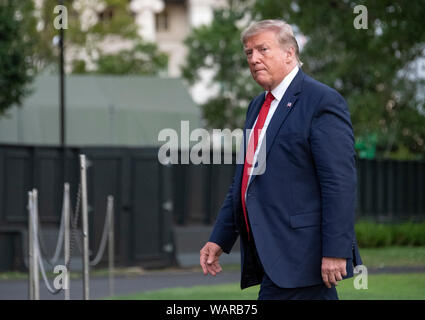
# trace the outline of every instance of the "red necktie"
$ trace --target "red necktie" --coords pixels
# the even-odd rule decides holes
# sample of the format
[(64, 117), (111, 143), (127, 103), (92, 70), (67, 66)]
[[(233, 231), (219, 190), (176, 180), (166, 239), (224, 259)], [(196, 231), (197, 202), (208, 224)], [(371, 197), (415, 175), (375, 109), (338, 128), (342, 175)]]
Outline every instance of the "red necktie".
[(249, 227), (246, 208), (245, 195), (247, 188), (250, 175), (251, 167), (253, 167), (253, 162), (255, 151), (257, 147), (259, 137), (271, 105), (271, 102), (275, 99), (270, 91), (268, 93), (259, 113), (254, 129), (250, 136), (248, 146), (246, 153), (241, 189), (242, 204), (245, 221), (248, 234), (248, 241), (249, 239)]

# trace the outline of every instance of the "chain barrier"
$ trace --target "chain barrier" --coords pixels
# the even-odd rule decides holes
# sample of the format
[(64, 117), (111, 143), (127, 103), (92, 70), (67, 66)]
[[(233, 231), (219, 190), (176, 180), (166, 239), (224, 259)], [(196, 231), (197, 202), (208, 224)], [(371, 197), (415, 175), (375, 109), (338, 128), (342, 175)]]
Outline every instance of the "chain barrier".
[(62, 290), (62, 288), (56, 289), (52, 289), (50, 286), (49, 281), (47, 278), (47, 277), (44, 266), (43, 260), (40, 254), (39, 242), (37, 240), (35, 248), (37, 253), (37, 258), (38, 262), (41, 272), (46, 287), (51, 294), (55, 295), (61, 292)]
[[(48, 257), (43, 234), (41, 227), (40, 221), (40, 217), (38, 217), (38, 239), (40, 248), (40, 252), (44, 260), (48, 262), (51, 266), (55, 265), (58, 260), (63, 247), (64, 227), (64, 200), (62, 208), (61, 219), (57, 243), (55, 251), (53, 258), (49, 259)], [(70, 209), (71, 223), (72, 228), (71, 233), (71, 239), (70, 246), (71, 248), (70, 259), (72, 255), (72, 250), (74, 243), (72, 242), (76, 240), (80, 253), (82, 253), (81, 241), (76, 235), (77, 228), (78, 224), (79, 212), (81, 193), (81, 185), (80, 183), (77, 194), (76, 207), (76, 213), (75, 217)]]
[[(37, 221), (35, 221), (35, 210), (39, 210), (35, 206), (33, 202), (30, 202), (29, 206), (33, 219), (33, 225), (35, 246), (34, 247), (37, 260), (45, 285), (47, 289), (51, 294), (55, 295), (61, 292), (63, 288), (55, 289), (52, 288), (47, 277), (43, 260), (43, 254), (40, 243), (41, 243), (43, 238), (40, 234), (41, 229), (39, 217), (37, 213)], [(70, 266), (72, 258), (72, 254), (75, 240), (76, 236), (75, 236), (77, 228), (78, 223), (79, 211), (81, 195), (81, 184), (79, 184), (77, 195), (75, 214), (72, 219), (71, 224), (70, 254), (69, 259), (66, 265), (66, 272), (70, 272)], [(58, 259), (60, 253), (62, 249), (63, 241), (64, 227), (64, 203), (62, 209), (62, 213), (60, 229), (54, 257), (51, 259), (44, 258), (49, 264), (53, 265)], [(60, 241), (62, 245), (58, 245)]]
[[(34, 247), (35, 251), (34, 253), (36, 256), (38, 265), (39, 265), (44, 282), (46, 286), (46, 287), (51, 294), (55, 295), (62, 291), (62, 288), (58, 289), (52, 289), (47, 278), (42, 257), (41, 256), (40, 248), (39, 244), (38, 231), (39, 227), (38, 222), (38, 214), (34, 213), (39, 209), (33, 204), (35, 203), (31, 203), (30, 206), (31, 213), (32, 217), (34, 236), (34, 241), (35, 245)], [(37, 219), (34, 218), (37, 217)]]
[(59, 231), (58, 238), (55, 251), (53, 258), (49, 259), (47, 253), (46, 247), (45, 245), (43, 233), (41, 227), (40, 219), (38, 216), (38, 239), (40, 247), (40, 252), (45, 261), (51, 266), (54, 266), (58, 260), (63, 247), (64, 227), (64, 207), (65, 199), (62, 206), (61, 219)]
[[(72, 259), (73, 249), (74, 251), (74, 245), (76, 241), (77, 237), (76, 235), (76, 231), (78, 227), (78, 223), (79, 215), (81, 200), (81, 183), (79, 183), (78, 187), (76, 203), (75, 208), (75, 215), (73, 214), (71, 209), (70, 208), (71, 225), (70, 249), (69, 260), (66, 264), (66, 268), (67, 272), (70, 272), (70, 267)], [(80, 247), (80, 251), (82, 254), (82, 251)]]
[(103, 256), (108, 238), (107, 239), (108, 231), (110, 226), (109, 224), (111, 212), (112, 212), (109, 201), (108, 200), (106, 210), (104, 226), (102, 236), (97, 255), (96, 256), (93, 261), (90, 261), (89, 264), (91, 266), (96, 266), (101, 260)]
[[(61, 219), (55, 253), (51, 259), (48, 258), (46, 252), (47, 252), (41, 227), (40, 219), (38, 215), (38, 205), (35, 205), (33, 197), (30, 201), (28, 205), (31, 217), (32, 217), (33, 239), (33, 245), (34, 255), (36, 255), (36, 262), (40, 269), (46, 288), (51, 294), (55, 295), (62, 291), (62, 287), (58, 289), (54, 289), (50, 286), (43, 259), (52, 267), (58, 261), (60, 254), (63, 250), (65, 227), (65, 197), (70, 195), (64, 193), (64, 198), (62, 208)], [(72, 258), (75, 245), (76, 243), (80, 253), (83, 253), (81, 234), (77, 234), (78, 229), (78, 225), (81, 207), (82, 187), (81, 180), (78, 187), (74, 213), (71, 211), (73, 211), (69, 206), (69, 214), (71, 230), (70, 234), (69, 253), (68, 261), (64, 261), (66, 270), (69, 275)], [(113, 210), (112, 208), (113, 202), (107, 201), (104, 226), (97, 254), (93, 260), (88, 262), (91, 267), (96, 266), (101, 260), (105, 252), (106, 244), (109, 243), (108, 236), (108, 232), (111, 227)]]

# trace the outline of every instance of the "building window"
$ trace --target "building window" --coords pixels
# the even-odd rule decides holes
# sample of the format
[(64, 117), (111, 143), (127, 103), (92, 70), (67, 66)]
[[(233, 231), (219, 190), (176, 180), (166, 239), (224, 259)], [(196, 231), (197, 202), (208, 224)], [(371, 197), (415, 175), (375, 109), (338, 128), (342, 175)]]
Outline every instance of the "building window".
[(163, 31), (167, 31), (169, 26), (168, 15), (167, 11), (166, 9), (161, 12), (157, 14), (156, 15), (156, 30), (160, 32)]

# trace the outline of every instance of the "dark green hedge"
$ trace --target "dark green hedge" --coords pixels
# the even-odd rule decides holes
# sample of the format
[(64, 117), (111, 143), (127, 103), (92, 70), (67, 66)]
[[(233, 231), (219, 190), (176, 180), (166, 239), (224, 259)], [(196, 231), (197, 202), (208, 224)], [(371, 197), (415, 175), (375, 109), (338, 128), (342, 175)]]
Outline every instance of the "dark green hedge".
[(356, 223), (355, 227), (357, 240), (359, 247), (373, 247), (396, 246), (425, 246), (425, 222), (418, 223), (416, 222), (409, 222), (397, 224), (385, 223), (378, 223), (363, 221)]

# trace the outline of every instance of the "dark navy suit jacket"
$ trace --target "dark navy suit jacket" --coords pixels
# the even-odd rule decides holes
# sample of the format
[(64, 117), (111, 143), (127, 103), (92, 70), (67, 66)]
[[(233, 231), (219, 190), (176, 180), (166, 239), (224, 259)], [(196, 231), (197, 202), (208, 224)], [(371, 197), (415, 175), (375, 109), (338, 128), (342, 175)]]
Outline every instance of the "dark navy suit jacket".
[[(356, 175), (354, 139), (350, 116), (346, 102), (338, 92), (304, 74), (300, 69), (283, 96), (266, 131), (266, 142), (261, 145), (266, 156), (264, 173), (260, 175), (253, 175), (247, 189), (246, 204), (252, 233), (263, 268), (272, 281), (279, 286), (286, 288), (304, 287), (323, 283), (321, 272), (321, 257), (339, 257), (347, 259), (347, 277), (353, 277), (353, 265), (361, 264), (354, 232), (354, 218), (356, 199)], [(219, 245), (225, 253), (229, 253), (239, 235), (241, 236), (241, 289), (261, 283), (253, 260), (252, 240), (248, 241), (241, 203), (241, 187), (243, 164), (237, 164), (234, 178), (217, 218), (214, 228), (209, 240)], [(253, 126), (266, 95), (262, 93), (251, 101), (247, 113), (244, 133)]]

